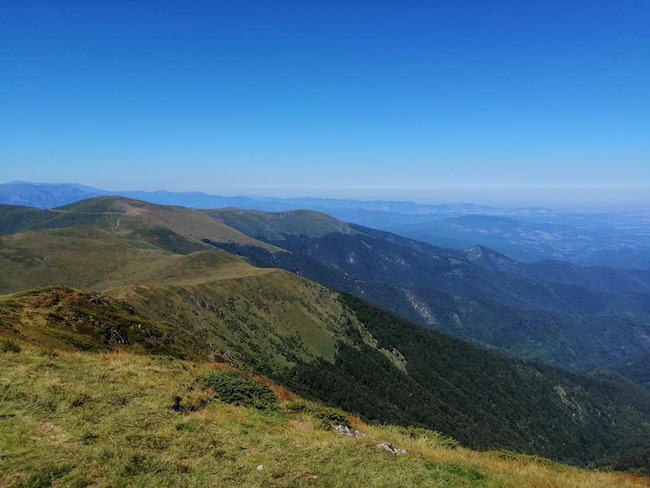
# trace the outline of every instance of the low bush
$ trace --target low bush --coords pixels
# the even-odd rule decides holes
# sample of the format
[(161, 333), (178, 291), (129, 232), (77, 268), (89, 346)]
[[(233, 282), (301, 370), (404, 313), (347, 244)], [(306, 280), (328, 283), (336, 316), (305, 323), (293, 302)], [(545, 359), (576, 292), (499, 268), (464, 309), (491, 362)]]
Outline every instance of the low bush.
[(182, 396), (174, 396), (172, 399), (171, 409), (178, 412), (192, 412), (200, 410), (208, 404), (210, 399), (206, 393), (206, 392), (200, 390), (198, 391), (192, 390)]
[(208, 374), (203, 380), (203, 385), (214, 390), (216, 398), (224, 402), (240, 406), (253, 407), (259, 409), (269, 409), (277, 407), (277, 400), (274, 394), (268, 387), (261, 384), (248, 374), (235, 370), (224, 370), (222, 371), (214, 371)]
[(318, 427), (328, 430), (334, 425), (342, 425), (350, 428), (351, 425), (347, 418), (339, 411), (332, 409), (326, 409), (324, 408), (317, 411), (314, 415), (321, 421)]

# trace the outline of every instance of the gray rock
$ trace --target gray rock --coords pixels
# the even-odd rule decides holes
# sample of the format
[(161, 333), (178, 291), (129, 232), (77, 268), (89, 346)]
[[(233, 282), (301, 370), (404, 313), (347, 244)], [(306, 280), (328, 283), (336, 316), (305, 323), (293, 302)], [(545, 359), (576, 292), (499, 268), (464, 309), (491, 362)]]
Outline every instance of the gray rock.
[(407, 454), (408, 452), (407, 450), (403, 449), (399, 449), (395, 447), (391, 444), (387, 442), (383, 442), (379, 444), (376, 447), (386, 450), (391, 453), (395, 455)]
[(350, 429), (349, 427), (342, 425), (333, 426), (334, 431), (341, 435), (350, 436), (356, 438), (366, 438), (367, 434), (361, 432), (356, 430)]

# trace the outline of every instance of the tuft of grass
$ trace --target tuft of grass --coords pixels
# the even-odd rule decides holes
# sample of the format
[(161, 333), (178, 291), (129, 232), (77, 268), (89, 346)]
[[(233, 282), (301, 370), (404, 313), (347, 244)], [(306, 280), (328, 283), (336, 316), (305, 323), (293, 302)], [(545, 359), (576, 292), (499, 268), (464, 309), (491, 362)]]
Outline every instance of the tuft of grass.
[(439, 432), (425, 428), (409, 426), (399, 428), (400, 432), (404, 435), (412, 439), (422, 440), (426, 443), (451, 449), (454, 449), (460, 447), (459, 442), (455, 439)]
[(200, 410), (206, 406), (211, 399), (206, 393), (205, 391), (192, 389), (192, 390), (183, 395), (174, 395), (172, 399), (171, 410), (178, 412), (194, 412)]
[(92, 400), (92, 398), (88, 395), (84, 393), (82, 393), (73, 399), (69, 406), (72, 408), (80, 407), (82, 406), (88, 402)]
[(285, 409), (291, 412), (307, 412), (311, 410), (308, 404), (303, 401), (295, 400), (286, 403), (284, 406)]
[(514, 460), (523, 460), (527, 462), (540, 464), (549, 466), (554, 464), (553, 460), (540, 456), (532, 455), (520, 453), (508, 450), (501, 450), (497, 451), (490, 451), (501, 459)]
[(20, 353), (22, 349), (19, 345), (15, 343), (15, 342), (8, 339), (0, 339), (0, 352), (5, 353)]
[(78, 472), (70, 472), (64, 476), (60, 479), (59, 484), (68, 488), (84, 488), (87, 486), (91, 485), (91, 481), (89, 480), (83, 475)]
[(70, 479), (69, 474), (70, 469), (68, 466), (48, 467), (39, 466), (38, 468), (18, 482), (14, 484), (14, 488), (47, 488), (52, 487), (54, 483), (58, 486), (72, 486), (66, 482), (66, 479)]

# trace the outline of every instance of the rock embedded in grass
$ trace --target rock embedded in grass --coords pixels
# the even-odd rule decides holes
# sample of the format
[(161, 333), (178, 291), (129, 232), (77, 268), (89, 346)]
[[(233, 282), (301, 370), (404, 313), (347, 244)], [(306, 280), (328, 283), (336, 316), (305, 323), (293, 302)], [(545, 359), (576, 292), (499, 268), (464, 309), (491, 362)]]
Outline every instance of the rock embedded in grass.
[(377, 444), (377, 448), (383, 449), (395, 455), (407, 454), (408, 452), (407, 450), (399, 448), (394, 447), (391, 443), (385, 442), (384, 442)]

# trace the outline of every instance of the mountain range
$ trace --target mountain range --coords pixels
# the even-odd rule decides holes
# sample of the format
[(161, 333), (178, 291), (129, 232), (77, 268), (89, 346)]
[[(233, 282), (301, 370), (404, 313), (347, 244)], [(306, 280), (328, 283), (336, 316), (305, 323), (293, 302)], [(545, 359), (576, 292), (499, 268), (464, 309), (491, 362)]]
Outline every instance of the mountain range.
[[(33, 346), (45, 343), (64, 350), (86, 351), (128, 348), (140, 353), (168, 355), (195, 361), (218, 360), (261, 373), (305, 396), (355, 413), (368, 420), (435, 429), (457, 439), (465, 446), (482, 449), (509, 449), (577, 464), (593, 463), (617, 467), (646, 469), (650, 431), (650, 392), (614, 373), (600, 368), (580, 375), (504, 355), (495, 349), (571, 368), (628, 360), (647, 352), (648, 275), (641, 271), (587, 269), (565, 264), (524, 265), (481, 247), (456, 252), (348, 223), (311, 211), (273, 213), (239, 210), (195, 210), (116, 197), (99, 197), (47, 210), (15, 206), (0, 207), (0, 294), (1, 336)], [(472, 338), (481, 345), (473, 345), (433, 328)], [(514, 348), (499, 340), (509, 335)], [(408, 321), (410, 315), (429, 328)], [(587, 346), (577, 350), (580, 336)], [(602, 334), (620, 337), (617, 343)]]
[[(475, 247), (459, 251), (441, 248), (392, 234), (338, 221), (325, 215), (299, 211), (276, 214), (226, 209), (207, 212), (236, 229), (267, 244), (284, 249), (291, 253), (272, 253), (250, 244), (232, 243), (211, 243), (217, 247), (246, 257), (257, 266), (280, 267), (361, 297), (419, 323), (491, 346), (518, 356), (573, 370), (601, 366), (647, 352), (649, 347), (650, 273), (646, 271), (583, 267), (555, 261), (527, 264), (518, 262), (485, 248)], [(311, 229), (303, 225), (298, 232), (293, 230), (309, 216), (320, 227)]]
[(327, 213), (341, 220), (372, 228), (388, 231), (443, 247), (460, 249), (480, 245), (493, 249), (519, 261), (532, 262), (549, 259), (566, 261), (585, 266), (601, 266), (628, 269), (650, 269), (650, 234), (648, 230), (650, 215), (648, 208), (621, 210), (577, 210), (536, 207), (502, 208), (469, 203), (449, 204), (425, 204), (401, 201), (365, 201), (350, 199), (229, 197), (196, 192), (142, 191), (108, 191), (75, 184), (38, 184), (26, 182), (0, 183), (0, 204), (23, 205), (40, 208), (50, 208), (97, 196), (118, 195), (165, 205), (181, 205), (186, 207), (207, 209), (231, 207), (275, 212), (302, 209), (309, 209)]

